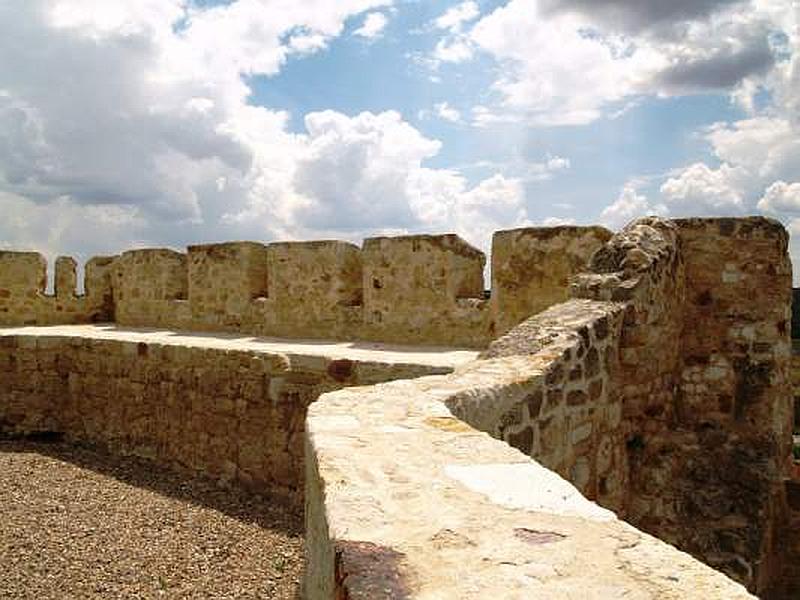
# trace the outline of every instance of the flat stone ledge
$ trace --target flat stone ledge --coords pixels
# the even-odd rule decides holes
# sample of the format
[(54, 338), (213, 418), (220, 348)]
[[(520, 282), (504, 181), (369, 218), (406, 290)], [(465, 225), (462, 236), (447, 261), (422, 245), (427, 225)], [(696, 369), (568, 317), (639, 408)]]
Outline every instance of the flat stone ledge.
[(464, 383), (464, 371), (447, 376), (432, 376), (325, 394), (308, 409), (306, 460), (306, 506), (308, 566), (304, 592), (309, 599), (335, 598), (474, 599), (482, 598), (679, 599), (727, 600), (752, 597), (745, 588), (695, 559), (617, 519), (615, 515), (584, 498), (571, 484), (509, 446), (453, 417), (443, 402), (448, 395), (490, 393), (493, 381)]
[(97, 325), (71, 325), (14, 327), (0, 328), (0, 337), (61, 338), (78, 338), (90, 340), (104, 340), (238, 351), (244, 351), (285, 356), (292, 367), (302, 367), (313, 366), (314, 359), (323, 359), (327, 361), (344, 360), (362, 363), (374, 363), (393, 366), (409, 365), (431, 367), (431, 372), (449, 372), (459, 366), (470, 362), (478, 356), (478, 352), (473, 350), (436, 347), (360, 342), (344, 342), (320, 340), (301, 340), (220, 333), (190, 332), (163, 329), (118, 327), (112, 324)]

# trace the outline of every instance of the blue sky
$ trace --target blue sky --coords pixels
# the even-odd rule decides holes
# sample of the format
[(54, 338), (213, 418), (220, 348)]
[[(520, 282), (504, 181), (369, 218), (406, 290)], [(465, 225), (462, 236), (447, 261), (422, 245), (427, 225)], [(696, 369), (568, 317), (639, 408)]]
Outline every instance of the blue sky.
[[(226, 239), (274, 240), (331, 237), (355, 240), (375, 234), (453, 231), (487, 251), (493, 230), (529, 225), (602, 224), (615, 229), (645, 213), (670, 216), (766, 214), (783, 221), (792, 234), (800, 232), (800, 83), (798, 6), (790, 0), (459, 0), (237, 0), (226, 2), (175, 0), (11, 0), (0, 5), (0, 211), (0, 246), (87, 257), (137, 246), (171, 246)], [(793, 234), (792, 254), (800, 253)]]

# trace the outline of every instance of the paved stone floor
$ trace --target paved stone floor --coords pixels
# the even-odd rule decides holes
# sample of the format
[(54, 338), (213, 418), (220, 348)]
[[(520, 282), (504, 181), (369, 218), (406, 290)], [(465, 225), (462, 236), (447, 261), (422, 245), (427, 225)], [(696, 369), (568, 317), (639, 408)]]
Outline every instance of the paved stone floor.
[(279, 503), (236, 490), (224, 490), (204, 479), (183, 477), (139, 459), (115, 457), (91, 448), (73, 446), (58, 442), (0, 440), (0, 598), (48, 599), (85, 598), (298, 598), (303, 562), (302, 518), (299, 512)]

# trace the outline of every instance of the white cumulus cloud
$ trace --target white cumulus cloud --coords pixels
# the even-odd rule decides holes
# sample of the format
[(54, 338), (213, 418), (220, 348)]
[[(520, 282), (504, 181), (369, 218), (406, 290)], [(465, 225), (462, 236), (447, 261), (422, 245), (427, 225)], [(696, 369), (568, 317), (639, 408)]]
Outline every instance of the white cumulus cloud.
[(493, 88), (498, 100), (481, 108), (474, 121), (481, 126), (515, 119), (534, 125), (581, 125), (605, 116), (612, 117), (644, 96), (664, 96), (714, 92), (730, 93), (744, 99), (746, 90), (759, 91), (776, 70), (786, 68), (780, 61), (781, 43), (774, 41), (791, 34), (792, 22), (788, 5), (781, 10), (765, 0), (704, 0), (700, 2), (675, 2), (600, 0), (510, 0), (467, 27), (460, 21), (439, 40), (432, 53), (434, 66), (442, 62), (462, 63), (481, 53), (494, 59), (500, 67)]
[(361, 26), (353, 32), (353, 35), (359, 36), (368, 39), (374, 39), (380, 37), (388, 23), (388, 19), (384, 13), (380, 12), (372, 12), (367, 14)]
[(657, 215), (666, 216), (669, 211), (663, 204), (651, 204), (646, 196), (638, 192), (635, 182), (627, 182), (623, 187), (617, 199), (603, 210), (601, 214), (601, 222), (612, 229), (619, 229), (631, 221), (637, 218), (650, 215)]
[(800, 182), (795, 182), (790, 184), (783, 181), (776, 181), (767, 188), (758, 203), (758, 208), (764, 211), (772, 213), (796, 214), (800, 214)]
[(695, 163), (684, 169), (677, 175), (668, 179), (660, 188), (660, 192), (674, 212), (697, 215), (735, 214), (741, 212), (743, 205), (743, 197), (735, 180), (743, 175), (740, 170), (723, 163), (719, 169), (709, 168), (705, 163)]
[(0, 214), (0, 242), (4, 246), (38, 248), (49, 253), (70, 253), (85, 259), (89, 254), (116, 252), (134, 245), (180, 246), (201, 240), (303, 238), (332, 234), (355, 238), (381, 231), (455, 230), (478, 241), (486, 228), (525, 221), (524, 194), (518, 182), (498, 176), (471, 182), (457, 171), (427, 168), (425, 163), (439, 152), (441, 143), (422, 134), (394, 111), (348, 115), (329, 110), (305, 114), (305, 132), (291, 133), (288, 113), (250, 104), (251, 77), (276, 75), (288, 61), (325, 49), (355, 17), (376, 36), (382, 8), (391, 7), (391, 0), (311, 0), (299, 3), (286, 0), (241, 0), (206, 8), (185, 0), (140, 0), (134, 3), (91, 0), (15, 0), (0, 4)]

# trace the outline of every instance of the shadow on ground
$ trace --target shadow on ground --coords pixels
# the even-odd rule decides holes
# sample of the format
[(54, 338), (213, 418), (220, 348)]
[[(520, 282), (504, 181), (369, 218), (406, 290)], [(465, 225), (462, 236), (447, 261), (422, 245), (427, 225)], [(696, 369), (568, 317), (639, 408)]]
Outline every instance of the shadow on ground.
[(12, 437), (0, 434), (0, 452), (35, 453), (75, 465), (118, 480), (124, 483), (192, 504), (209, 508), (241, 521), (255, 524), (264, 529), (283, 532), (292, 536), (302, 536), (304, 531), (302, 508), (293, 505), (291, 500), (282, 495), (257, 494), (235, 486), (223, 487), (216, 481), (200, 475), (177, 472), (152, 461), (133, 456), (122, 456), (113, 454), (101, 447), (72, 441), (66, 442), (61, 434), (43, 433), (24, 437)]

